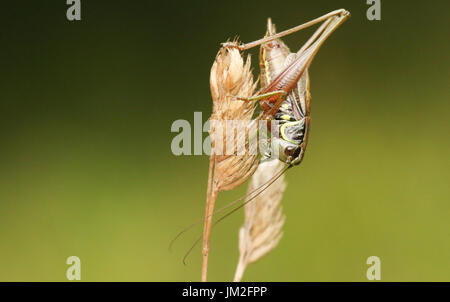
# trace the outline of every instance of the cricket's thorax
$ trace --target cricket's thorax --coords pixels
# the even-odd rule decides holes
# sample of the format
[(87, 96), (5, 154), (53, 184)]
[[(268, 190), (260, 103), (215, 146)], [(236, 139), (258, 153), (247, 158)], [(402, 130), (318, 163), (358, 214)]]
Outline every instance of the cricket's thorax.
[(261, 84), (264, 87), (268, 86), (281, 72), (284, 68), (284, 64), (286, 57), (290, 54), (289, 50), (286, 45), (282, 42), (275, 40), (262, 45), (260, 55)]
[[(289, 49), (285, 43), (279, 39), (276, 39), (261, 45), (260, 54), (260, 66), (261, 74), (260, 79), (262, 87), (266, 87), (275, 79), (277, 75), (281, 73), (285, 66), (285, 60), (290, 53)], [(270, 17), (268, 20), (267, 29), (265, 36), (266, 38), (276, 33), (275, 25), (272, 23)]]

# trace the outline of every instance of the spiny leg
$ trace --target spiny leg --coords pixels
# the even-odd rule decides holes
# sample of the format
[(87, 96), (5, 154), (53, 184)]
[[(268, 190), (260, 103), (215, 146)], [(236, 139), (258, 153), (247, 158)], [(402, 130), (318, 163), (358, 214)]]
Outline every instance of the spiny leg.
[(239, 46), (236, 42), (228, 42), (222, 43), (222, 46), (225, 47), (237, 48), (241, 51), (249, 49), (271, 41), (285, 36), (301, 30), (321, 22), (329, 19), (336, 16), (343, 16), (347, 17), (351, 14), (344, 9), (340, 9), (329, 13), (310, 21), (292, 28), (281, 32), (277, 34), (267, 37), (248, 43)]
[(308, 40), (301, 48), (297, 53), (298, 54), (302, 53), (304, 50), (311, 46), (316, 39), (317, 39), (320, 34), (322, 34), (326, 27), (328, 27), (332, 20), (331, 18), (322, 23), (321, 25)]
[[(334, 31), (350, 16), (348, 12), (338, 16), (334, 16), (329, 19), (319, 28), (302, 48), (297, 53), (298, 58), (295, 60), (304, 60), (303, 65), (307, 68), (310, 64), (320, 48), (323, 44)], [(296, 63), (294, 61), (292, 64)], [(286, 69), (290, 67), (288, 66)]]

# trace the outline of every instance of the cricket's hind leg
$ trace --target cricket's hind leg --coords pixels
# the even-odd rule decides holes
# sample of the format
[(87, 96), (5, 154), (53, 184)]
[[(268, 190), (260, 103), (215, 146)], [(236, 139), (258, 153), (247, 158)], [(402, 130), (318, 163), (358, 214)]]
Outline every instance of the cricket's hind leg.
[(342, 17), (346, 18), (350, 16), (350, 13), (344, 9), (340, 9), (331, 12), (322, 16), (305, 23), (284, 31), (255, 41), (240, 45), (236, 42), (228, 42), (222, 43), (222, 47), (236, 48), (241, 51), (249, 49), (271, 41), (291, 34), (316, 24), (330, 19), (334, 17)]

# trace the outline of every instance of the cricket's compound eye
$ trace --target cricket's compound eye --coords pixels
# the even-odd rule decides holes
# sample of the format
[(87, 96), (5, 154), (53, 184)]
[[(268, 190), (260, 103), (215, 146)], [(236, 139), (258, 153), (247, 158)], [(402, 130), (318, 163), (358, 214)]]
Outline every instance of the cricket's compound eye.
[(285, 153), (288, 157), (289, 156), (294, 159), (298, 157), (300, 155), (301, 147), (299, 146), (288, 146), (287, 148), (286, 146)]

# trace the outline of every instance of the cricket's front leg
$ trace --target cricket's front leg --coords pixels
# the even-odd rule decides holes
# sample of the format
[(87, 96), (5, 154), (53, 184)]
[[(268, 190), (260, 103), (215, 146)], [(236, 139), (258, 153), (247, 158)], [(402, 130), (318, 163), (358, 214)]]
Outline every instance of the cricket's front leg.
[(275, 99), (275, 102), (271, 102), (274, 104), (272, 106), (268, 108), (264, 108), (264, 106), (262, 106), (264, 112), (262, 116), (262, 119), (272, 119), (275, 114), (278, 110), (287, 97), (288, 94), (284, 91), (283, 90), (284, 93), (280, 95), (281, 96), (277, 99)]
[(270, 103), (270, 98), (277, 97), (278, 97), (275, 101), (275, 103), (278, 98), (285, 98), (287, 94), (284, 90), (276, 90), (278, 91), (274, 91), (257, 95), (248, 98), (244, 97), (235, 97), (235, 100), (246, 101), (260, 101), (268, 99)]
[[(261, 106), (264, 111), (262, 115), (258, 118), (264, 119), (268, 119), (276, 113), (283, 102), (286, 98), (288, 94), (285, 90), (278, 90), (266, 93), (256, 95), (248, 98), (244, 97), (235, 97), (234, 100), (245, 101), (260, 101), (262, 102)], [(267, 102), (266, 107), (263, 102)], [(273, 104), (270, 106), (267, 104)]]

